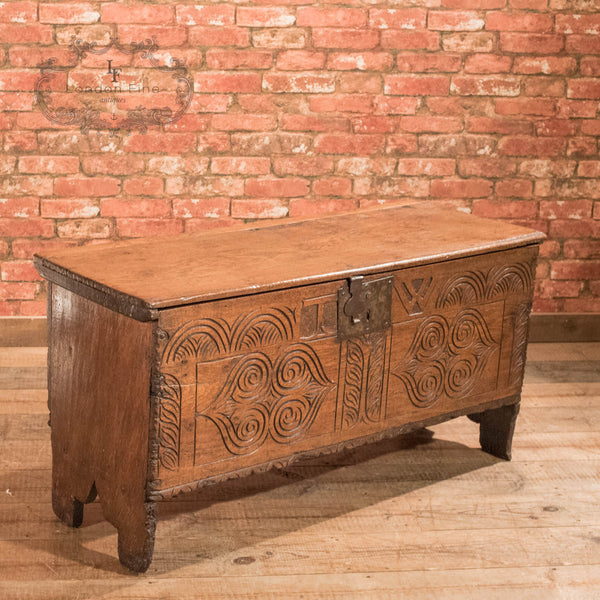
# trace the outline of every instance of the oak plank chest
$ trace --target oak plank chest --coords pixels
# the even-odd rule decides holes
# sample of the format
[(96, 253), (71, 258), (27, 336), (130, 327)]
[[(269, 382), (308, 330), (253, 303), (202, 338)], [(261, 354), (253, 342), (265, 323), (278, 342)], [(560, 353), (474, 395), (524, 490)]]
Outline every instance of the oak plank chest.
[(49, 281), (49, 400), (53, 461), (53, 509), (60, 519), (73, 527), (82, 524), (83, 506), (98, 494), (106, 518), (118, 528), (119, 560), (130, 569), (143, 572), (150, 564), (154, 542), (156, 502), (221, 480), (288, 464), (299, 457), (333, 451), (467, 414), (479, 424), (482, 449), (508, 460), (523, 378), (528, 324), (538, 246), (544, 235), (524, 228), (430, 207), (394, 206), (330, 217), (208, 232), (204, 235), (132, 241), (72, 249), (34, 259), (38, 270)]

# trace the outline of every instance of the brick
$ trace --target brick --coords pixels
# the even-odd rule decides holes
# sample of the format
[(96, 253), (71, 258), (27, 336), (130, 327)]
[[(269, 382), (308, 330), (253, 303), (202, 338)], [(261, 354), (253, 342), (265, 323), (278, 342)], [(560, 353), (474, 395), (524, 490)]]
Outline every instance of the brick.
[(59, 177), (55, 179), (54, 188), (54, 193), (59, 196), (109, 196), (118, 194), (120, 191), (120, 181), (112, 177), (92, 177), (88, 178), (82, 177)]
[(16, 301), (0, 301), (0, 316), (13, 316), (17, 315), (17, 312), (21, 303)]
[(25, 282), (0, 282), (0, 300), (13, 299), (11, 300), (24, 299), (34, 299), (36, 295), (38, 287), (37, 283)]
[(439, 117), (427, 115), (421, 116), (406, 116), (401, 118), (400, 123), (400, 129), (406, 131), (418, 133), (423, 132), (430, 132), (449, 133), (461, 131), (463, 127), (462, 119), (455, 117)]
[(46, 198), (41, 200), (41, 215), (45, 218), (89, 218), (96, 217), (99, 213), (99, 208), (96, 202), (87, 198), (82, 199), (78, 198), (63, 199), (59, 198)]
[(371, 95), (359, 94), (336, 94), (328, 96), (312, 96), (309, 101), (310, 110), (314, 112), (349, 112), (368, 113), (373, 110), (373, 98)]
[(234, 154), (241, 155), (266, 155), (268, 156), (286, 154), (303, 154), (308, 151), (312, 143), (312, 136), (304, 133), (298, 133), (278, 132), (276, 133), (235, 133), (231, 135), (231, 143)]
[[(500, 197), (528, 198), (532, 196), (533, 192), (533, 184), (530, 180), (522, 179), (504, 179), (501, 181), (496, 182), (494, 189), (495, 193)], [(527, 215), (531, 217), (536, 215)]]
[(562, 220), (558, 219), (549, 221), (549, 234), (554, 239), (570, 239), (568, 238), (584, 239), (592, 237), (596, 239), (600, 237), (600, 222), (589, 220)]
[(361, 93), (370, 94), (380, 94), (383, 89), (383, 81), (382, 76), (378, 73), (363, 73), (348, 72), (337, 75), (338, 91), (345, 94)]
[(320, 69), (324, 67), (326, 56), (324, 52), (318, 52), (303, 50), (284, 50), (279, 53), (277, 57), (277, 68), (281, 70), (305, 70)]
[(458, 171), (461, 176), (466, 177), (504, 177), (516, 174), (517, 164), (515, 160), (503, 158), (494, 158), (482, 157), (480, 158), (466, 158), (458, 160)]
[(35, 238), (40, 237), (54, 237), (54, 223), (50, 220), (30, 217), (28, 218), (4, 218), (0, 219), (0, 236), (5, 237), (31, 237)]
[(561, 281), (543, 280), (536, 283), (536, 295), (552, 298), (559, 297), (578, 297), (583, 285), (583, 283), (579, 281)]
[(566, 52), (573, 54), (600, 54), (600, 36), (596, 35), (568, 35), (566, 38)]
[(467, 57), (465, 63), (465, 73), (479, 73), (483, 74), (490, 73), (506, 73), (510, 72), (512, 63), (511, 57), (492, 54), (476, 54)]
[(0, 198), (0, 218), (11, 217), (19, 217), (24, 218), (38, 216), (39, 214), (39, 206), (40, 202), (38, 196), (33, 196), (29, 197), (7, 198)]
[(119, 3), (106, 3), (101, 5), (102, 16), (101, 20), (106, 23), (131, 24), (167, 24), (173, 22), (173, 10), (170, 6), (156, 4), (150, 5), (143, 4), (123, 5)]
[(530, 32), (541, 33), (552, 32), (554, 23), (552, 15), (546, 14), (536, 14), (519, 12), (511, 13), (502, 11), (486, 13), (486, 29), (491, 30), (515, 32)]
[(18, 170), (23, 173), (48, 173), (52, 174), (75, 173), (79, 171), (79, 158), (75, 156), (34, 156), (31, 155), (19, 157)]
[(548, 9), (548, 0), (509, 0), (509, 7), (519, 10), (531, 10), (544, 11)]
[(545, 240), (540, 246), (539, 256), (543, 258), (556, 258), (560, 254), (561, 250), (561, 246), (559, 242), (552, 240)]
[(367, 24), (367, 15), (366, 11), (356, 8), (326, 8), (305, 6), (297, 8), (297, 25), (302, 27), (306, 26), (311, 27), (361, 27)]
[(453, 76), (450, 88), (451, 93), (463, 95), (505, 96), (518, 96), (520, 92), (520, 80), (516, 78), (487, 76)]
[(600, 300), (596, 297), (589, 296), (575, 299), (567, 298), (565, 301), (564, 308), (565, 312), (575, 312), (580, 313), (585, 312), (598, 313), (600, 306)]
[(369, 26), (373, 28), (398, 30), (399, 29), (417, 30), (426, 28), (427, 10), (419, 8), (395, 9), (374, 9), (369, 9)]
[(280, 218), (288, 215), (287, 201), (276, 199), (233, 199), (231, 209), (232, 217), (237, 218), (249, 219), (272, 218)]
[[(85, 34), (86, 42), (92, 43), (94, 42), (100, 45), (108, 45), (113, 34), (113, 26), (109, 24), (91, 24), (85, 26)], [(78, 38), (82, 35), (82, 25), (54, 25), (55, 37), (58, 44), (64, 46), (69, 46), (74, 38)], [(44, 27), (53, 27), (49, 25), (44, 25)], [(139, 37), (134, 40), (138, 41)]]
[[(132, 199), (114, 198), (101, 199), (100, 212), (103, 217), (141, 217), (152, 218), (167, 217), (171, 216), (171, 203), (168, 199), (160, 198), (136, 198)], [(173, 202), (177, 201), (174, 198)]]
[(397, 171), (398, 175), (425, 175), (434, 177), (439, 176), (451, 176), (455, 174), (456, 166), (456, 162), (454, 159), (432, 158), (402, 158), (398, 160)]
[(537, 156), (541, 157), (548, 156), (557, 156), (563, 153), (566, 143), (565, 138), (539, 138), (524, 136), (507, 136), (499, 141), (498, 146), (498, 150), (501, 155), (516, 156)]
[[(520, 56), (515, 58), (513, 68), (513, 73), (532, 74), (557, 75), (569, 75), (575, 73), (577, 66), (577, 62), (575, 58), (571, 57), (559, 57), (555, 56), (533, 57)], [(582, 58), (582, 66), (584, 60)]]
[(189, 43), (198, 47), (205, 47), (209, 48), (218, 46), (221, 47), (246, 47), (250, 45), (250, 31), (246, 28), (229, 26), (219, 27), (209, 27), (200, 26), (189, 28)]
[(212, 198), (173, 199), (173, 213), (175, 217), (190, 218), (220, 218), (229, 217), (230, 213), (230, 204), (231, 202), (229, 197), (210, 197)]
[(281, 178), (247, 179), (245, 183), (245, 194), (249, 196), (260, 197), (286, 197), (303, 196), (307, 194), (309, 190), (309, 183), (306, 179), (295, 177)]
[(366, 155), (374, 154), (379, 152), (383, 149), (385, 140), (384, 136), (379, 134), (368, 134), (360, 135), (327, 133), (317, 135), (314, 144), (314, 148), (315, 152), (327, 154), (343, 154)]
[(381, 33), (381, 47), (402, 50), (440, 50), (440, 37), (439, 33), (431, 31), (407, 31), (383, 30)]
[(397, 127), (397, 119), (389, 116), (358, 116), (351, 119), (352, 128), (355, 133), (387, 133), (395, 131)]
[(342, 177), (333, 177), (325, 178), (321, 177), (313, 182), (312, 187), (313, 194), (324, 196), (350, 196), (352, 189), (352, 183), (351, 179)]
[(563, 78), (552, 78), (545, 76), (540, 76), (538, 77), (528, 77), (524, 79), (524, 94), (527, 96), (562, 97), (565, 95), (565, 82)]
[(327, 214), (351, 211), (358, 209), (358, 200), (351, 198), (327, 198), (318, 200), (303, 198), (290, 199), (289, 206), (289, 216), (293, 218), (300, 217), (312, 217)]
[(115, 156), (103, 154), (98, 155), (90, 155), (81, 157), (83, 172), (89, 175), (105, 174), (114, 176), (119, 175), (126, 175), (141, 172), (144, 168), (144, 160), (140, 157), (128, 155), (119, 155)]
[(142, 134), (131, 134), (123, 141), (123, 149), (130, 152), (151, 153), (180, 153), (193, 149), (196, 143), (196, 139), (195, 135), (188, 133), (173, 133), (169, 134), (162, 134), (159, 136), (154, 136)]
[(287, 27), (295, 24), (296, 18), (292, 11), (286, 7), (237, 7), (236, 22), (238, 26), (253, 27)]
[(25, 132), (21, 131), (19, 132), (6, 132), (4, 135), (4, 150), (7, 152), (15, 152), (13, 151), (22, 152), (33, 151), (37, 149), (37, 135), (33, 132)]
[(16, 157), (12, 156), (4, 156), (0, 155), (0, 174), (9, 174), (13, 172), (17, 162)]
[(386, 75), (384, 81), (384, 93), (392, 95), (445, 95), (449, 93), (450, 85), (450, 81), (448, 77), (440, 76), (423, 76), (401, 75)]
[(29, 196), (33, 195), (44, 196), (48, 196), (52, 194), (52, 179), (49, 177), (26, 175), (28, 176), (5, 176), (0, 179), (0, 196), (10, 197), (11, 196)]
[(218, 218), (191, 218), (183, 220), (185, 233), (197, 233), (218, 228), (230, 227), (240, 223), (239, 221), (228, 217), (222, 217)]
[(261, 75), (257, 73), (247, 72), (199, 72), (194, 75), (195, 91), (200, 92), (223, 92), (232, 93), (239, 92), (248, 93), (261, 91)]
[(179, 219), (137, 218), (118, 218), (116, 221), (118, 235), (125, 238), (150, 237), (160, 235), (175, 235), (183, 232), (183, 221)]
[(189, 26), (199, 25), (221, 27), (235, 24), (235, 6), (228, 4), (218, 4), (214, 5), (176, 5), (176, 20), (178, 24)]
[(273, 130), (276, 126), (276, 121), (275, 117), (271, 115), (267, 115), (240, 113), (238, 114), (228, 113), (226, 114), (219, 114), (213, 115), (211, 123), (213, 129), (227, 131), (251, 131), (255, 130), (262, 131)]
[(593, 200), (580, 199), (578, 200), (541, 200), (539, 208), (539, 217), (549, 219), (569, 219), (573, 220), (591, 218), (592, 214)]
[(600, 198), (600, 187), (597, 180), (585, 179), (580, 180), (574, 179), (568, 179), (566, 180), (555, 180), (554, 190), (559, 197), (566, 198)]
[(419, 151), (426, 156), (448, 157), (466, 155), (474, 155), (483, 156), (490, 155), (495, 152), (497, 142), (495, 137), (484, 135), (437, 135), (423, 135), (419, 136)]
[(328, 174), (333, 172), (334, 165), (334, 161), (330, 158), (322, 156), (292, 156), (290, 157), (277, 157), (273, 158), (273, 172), (277, 175), (292, 175), (315, 176)]
[[(31, 93), (34, 89), (36, 83), (40, 77), (39, 70), (21, 70), (12, 69), (0, 71), (0, 91), (19, 91)], [(48, 84), (50, 89), (56, 91), (64, 91), (66, 88), (66, 77), (64, 73), (57, 73), (54, 78)], [(47, 127), (49, 125), (48, 121), (44, 120)]]
[(443, 54), (419, 54), (411, 53), (409, 54), (398, 54), (396, 60), (397, 70), (401, 72), (455, 72), (460, 70), (462, 62), (461, 55)]
[(313, 42), (314, 46), (318, 48), (362, 49), (371, 49), (379, 46), (379, 32), (375, 30), (367, 30), (336, 28), (315, 28), (312, 32)]
[(30, 261), (12, 261), (8, 262), (2, 262), (0, 266), (1, 278), (4, 281), (39, 281), (43, 279)]
[(44, 299), (40, 301), (24, 301), (19, 303), (19, 316), (46, 316), (47, 303)]
[(563, 245), (563, 254), (565, 258), (585, 259), (589, 258), (600, 259), (600, 240), (566, 240)]
[(213, 174), (237, 174), (256, 175), (267, 174), (270, 172), (271, 162), (269, 158), (263, 157), (234, 157), (229, 156), (225, 157), (212, 157), (210, 169)]
[(175, 47), (184, 45), (187, 40), (187, 28), (180, 26), (148, 25), (123, 25), (119, 24), (117, 28), (120, 41), (124, 43), (136, 42), (142, 39), (151, 39), (155, 37), (160, 47)]
[[(185, 179), (182, 178), (183, 186), (182, 190), (177, 193), (186, 194), (194, 197), (217, 196), (241, 196), (244, 192), (244, 183), (245, 179), (241, 177), (225, 176), (219, 176), (215, 177), (189, 177)], [(168, 184), (167, 186), (167, 193), (169, 193)]]
[(268, 73), (263, 76), (263, 89), (275, 93), (329, 93), (335, 91), (335, 75), (326, 73)]
[(506, 0), (442, 0), (441, 5), (447, 8), (456, 9), (477, 9), (488, 10), (502, 8), (506, 6)]
[(400, 178), (388, 178), (377, 179), (373, 180), (374, 185), (372, 190), (369, 190), (368, 193), (395, 198), (400, 197), (424, 198), (429, 196), (429, 178), (406, 177)]
[(595, 135), (600, 135), (600, 121), (596, 120), (585, 120), (581, 122), (581, 131), (583, 134), (592, 135), (597, 136)]
[(589, 160), (587, 161), (580, 161), (577, 168), (577, 174), (579, 177), (596, 178), (600, 178), (600, 161), (596, 160)]
[(334, 70), (365, 70), (369, 71), (380, 70), (388, 70), (393, 64), (393, 55), (387, 52), (363, 52), (359, 53), (339, 52), (333, 52), (329, 54), (327, 62), (327, 68)]
[(596, 78), (590, 78), (588, 79), (582, 78), (580, 79), (572, 79), (568, 81), (567, 96), (568, 98), (581, 99), (600, 99), (600, 81)]
[(284, 28), (280, 29), (274, 28), (268, 28), (266, 29), (254, 30), (252, 33), (252, 46), (259, 48), (271, 48), (275, 49), (284, 48), (293, 48), (297, 49), (306, 47), (306, 33), (303, 29), (289, 28)]
[(554, 262), (551, 267), (551, 278), (561, 280), (579, 280), (600, 279), (600, 260), (564, 260)]
[(386, 147), (385, 149), (387, 154), (398, 155), (416, 153), (418, 148), (417, 136), (409, 134), (396, 134), (387, 136)]
[(431, 113), (436, 114), (456, 116), (462, 116), (473, 112), (478, 113), (489, 110), (490, 99), (483, 97), (476, 97), (461, 96), (447, 97), (432, 97), (426, 98), (426, 103)]
[(448, 52), (469, 53), (485, 53), (494, 51), (495, 39), (494, 34), (485, 32), (465, 32), (463, 33), (455, 33), (445, 34), (442, 40), (442, 46), (443, 50)]
[(547, 177), (556, 177), (563, 178), (572, 177), (575, 170), (576, 162), (574, 161), (539, 159), (522, 160), (519, 165), (519, 174), (540, 178)]
[(597, 155), (597, 145), (596, 138), (592, 137), (570, 137), (567, 142), (567, 149), (566, 153), (568, 157), (578, 158), (589, 157)]
[(551, 99), (533, 99), (519, 98), (517, 99), (497, 99), (495, 102), (495, 109), (497, 114), (502, 115), (524, 115), (547, 116), (553, 116), (556, 112), (556, 102)]
[(580, 34), (596, 35), (600, 34), (600, 15), (596, 14), (589, 14), (585, 15), (577, 14), (557, 14), (555, 27), (557, 32), (571, 34), (575, 33)]
[(206, 52), (206, 63), (209, 68), (214, 69), (269, 69), (272, 63), (273, 57), (272, 52), (255, 50), (233, 50), (211, 49)]
[(283, 130), (300, 131), (349, 131), (349, 122), (347, 118), (341, 117), (332, 117), (320, 115), (313, 115), (294, 114), (290, 115), (282, 115), (281, 120), (281, 127)]
[(0, 39), (5, 44), (37, 44), (48, 45), (53, 43), (53, 30), (51, 25), (39, 24), (29, 24), (23, 25), (15, 23), (0, 23)]
[(537, 211), (537, 203), (533, 201), (521, 200), (505, 200), (475, 199), (472, 204), (472, 213), (475, 215), (490, 218), (520, 219), (523, 218), (535, 218)]
[(428, 28), (432, 30), (447, 31), (478, 31), (484, 28), (485, 24), (485, 20), (481, 17), (480, 13), (473, 11), (457, 11), (446, 10), (442, 11), (429, 11), (428, 22)]
[(215, 113), (222, 112), (226, 112), (232, 103), (232, 97), (225, 94), (196, 94), (193, 98), (190, 107), (190, 111)]
[(152, 196), (161, 195), (164, 190), (164, 184), (163, 179), (156, 177), (143, 176), (141, 177), (132, 177), (125, 180), (123, 184), (123, 193), (131, 195)]
[[(29, 67), (38, 68), (42, 61), (48, 58), (48, 49), (27, 45), (29, 46), (12, 46), (9, 50), (9, 60), (12, 67)], [(64, 66), (73, 65), (76, 58), (70, 48), (57, 47), (52, 49), (52, 58), (56, 60), (55, 66)], [(29, 105), (27, 109), (32, 108)]]
[(37, 20), (37, 2), (19, 1), (15, 1), (11, 2), (4, 2), (0, 4), (0, 23), (15, 23), (24, 24), (34, 22)]
[(419, 98), (410, 96), (406, 97), (377, 96), (375, 99), (375, 104), (374, 111), (378, 114), (387, 114), (391, 115), (398, 114), (408, 115), (415, 114), (421, 104), (421, 100)]
[(435, 197), (462, 198), (474, 198), (491, 196), (492, 186), (491, 182), (483, 179), (456, 179), (444, 178), (431, 181), (431, 195)]
[(74, 3), (70, 2), (68, 3), (39, 4), (39, 19), (40, 23), (62, 24), (91, 24), (100, 21), (100, 13), (96, 10), (95, 5), (86, 3)]
[(52, 253), (63, 249), (67, 247), (72, 247), (78, 243), (54, 239), (50, 240), (30, 239), (14, 239), (12, 242), (12, 248), (13, 256), (18, 259), (31, 259), (35, 253)]
[(501, 47), (504, 52), (532, 54), (551, 54), (560, 52), (564, 46), (564, 39), (563, 35), (547, 34), (513, 33), (501, 33), (500, 38)]
[(384, 175), (388, 176), (394, 174), (396, 163), (396, 158), (381, 158), (351, 157), (349, 158), (340, 158), (337, 162), (336, 169), (336, 173), (339, 173), (356, 177), (361, 177), (373, 175)]
[(575, 135), (577, 128), (577, 124), (571, 120), (563, 119), (544, 119), (535, 123), (535, 133), (539, 136), (549, 136), (553, 137), (560, 136), (571, 136)]

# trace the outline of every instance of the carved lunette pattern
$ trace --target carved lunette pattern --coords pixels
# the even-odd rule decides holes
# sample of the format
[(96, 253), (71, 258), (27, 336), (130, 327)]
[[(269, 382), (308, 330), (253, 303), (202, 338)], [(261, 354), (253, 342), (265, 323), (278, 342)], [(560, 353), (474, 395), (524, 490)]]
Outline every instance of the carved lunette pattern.
[(418, 407), (430, 407), (444, 394), (450, 397), (460, 397), (466, 395), (474, 386), (485, 367), (491, 354), (498, 346), (492, 336), (482, 315), (474, 309), (466, 309), (459, 313), (452, 322), (440, 315), (435, 315), (425, 319), (419, 326), (412, 342), (400, 366), (392, 373), (404, 383), (411, 402)]
[(295, 344), (285, 348), (273, 362), (265, 353), (255, 352), (242, 357), (231, 372), (217, 397), (198, 417), (205, 417), (216, 425), (227, 448), (232, 454), (240, 455), (255, 452), (269, 438), (280, 444), (286, 444), (302, 436), (312, 425), (324, 398), (333, 385), (326, 375), (317, 355), (309, 345)]
[(180, 443), (181, 409), (181, 388), (178, 380), (173, 376), (169, 374), (161, 376), (160, 383), (158, 429), (158, 454), (160, 465), (169, 470), (176, 470), (179, 465)]
[(531, 308), (531, 303), (527, 302), (519, 305), (516, 310), (514, 318), (513, 347), (510, 369), (509, 382), (510, 385), (518, 385), (522, 382), (526, 360), (527, 342), (528, 335), (529, 315)]
[(527, 292), (531, 289), (534, 276), (534, 260), (500, 267), (493, 267), (486, 273), (479, 271), (470, 271), (452, 277), (445, 283), (436, 300), (436, 308), (442, 308), (464, 304), (474, 304), (501, 296), (505, 296), (510, 292)]
[[(388, 342), (388, 332), (379, 332), (367, 336), (363, 339), (351, 339), (346, 342), (345, 363), (345, 371), (341, 396), (341, 419), (338, 428), (343, 429), (349, 429), (360, 423), (377, 423), (384, 416), (386, 399), (385, 378), (385, 359)], [(341, 357), (342, 361), (344, 357), (343, 351)]]
[(275, 344), (281, 342), (292, 341), (296, 322), (295, 311), (288, 308), (270, 308), (263, 312), (255, 311), (238, 317), (232, 325), (222, 318), (205, 318), (188, 322), (177, 330), (172, 336), (163, 353), (163, 364), (171, 364), (179, 362), (186, 358), (193, 358), (201, 361)]

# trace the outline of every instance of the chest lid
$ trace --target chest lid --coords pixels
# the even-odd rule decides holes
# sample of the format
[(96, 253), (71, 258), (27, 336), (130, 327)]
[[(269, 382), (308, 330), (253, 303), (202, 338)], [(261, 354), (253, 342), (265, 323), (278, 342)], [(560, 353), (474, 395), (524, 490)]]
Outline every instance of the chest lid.
[(179, 306), (221, 298), (239, 296), (426, 264), (538, 243), (545, 237), (541, 233), (515, 225), (424, 205), (396, 205), (307, 220), (289, 220), (257, 226), (253, 224), (199, 234), (136, 240), (73, 248), (46, 255), (36, 255), (34, 261), (37, 268), (46, 279), (129, 316), (142, 320), (151, 320), (156, 309)]

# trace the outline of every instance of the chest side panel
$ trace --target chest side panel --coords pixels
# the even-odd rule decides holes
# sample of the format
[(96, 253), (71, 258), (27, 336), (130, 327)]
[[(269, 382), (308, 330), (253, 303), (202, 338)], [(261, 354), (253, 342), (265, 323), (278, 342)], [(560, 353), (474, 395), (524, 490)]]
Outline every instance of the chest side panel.
[(163, 489), (268, 463), (285, 462), (290, 455), (342, 443), (377, 432), (519, 393), (524, 365), (527, 328), (537, 248), (525, 248), (407, 269), (365, 278), (366, 285), (391, 278), (391, 321), (385, 328), (340, 338), (338, 334), (338, 293), (345, 280), (161, 311), (158, 334), (159, 370), (157, 395), (158, 399), (156, 487)]

